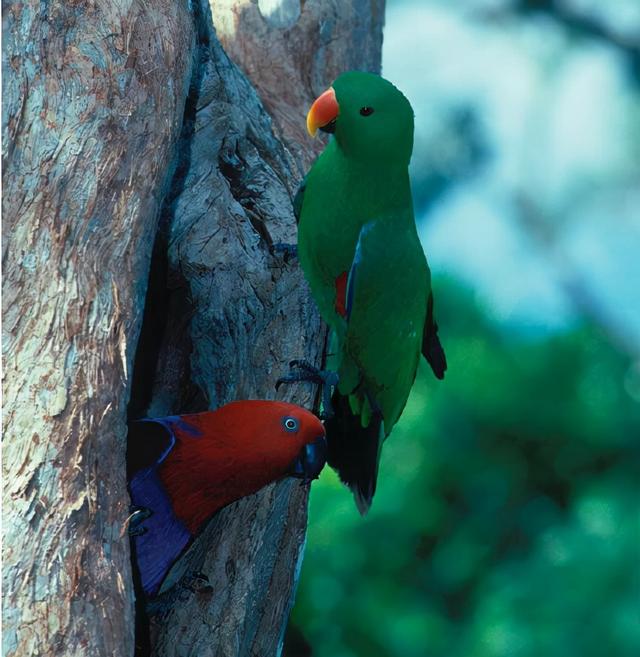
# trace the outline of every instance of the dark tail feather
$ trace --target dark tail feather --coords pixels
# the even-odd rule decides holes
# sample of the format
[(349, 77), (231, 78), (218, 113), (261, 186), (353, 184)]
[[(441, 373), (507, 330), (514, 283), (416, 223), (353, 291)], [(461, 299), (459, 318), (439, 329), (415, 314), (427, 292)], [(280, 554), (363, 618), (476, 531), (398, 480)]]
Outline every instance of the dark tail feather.
[(361, 514), (365, 515), (370, 508), (376, 488), (381, 440), (381, 430), (382, 420), (381, 415), (374, 413), (367, 427), (363, 429), (359, 416), (354, 415), (351, 411), (347, 397), (335, 392), (332, 398), (334, 416), (325, 422), (328, 447), (328, 463), (338, 474), (340, 478), (353, 492), (356, 504)]
[(437, 324), (433, 324), (433, 331), (426, 335), (423, 341), (422, 352), (436, 377), (442, 381), (447, 367), (446, 357), (437, 333)]
[(438, 336), (438, 327), (433, 315), (433, 297), (430, 293), (427, 304), (427, 315), (423, 333), (422, 352), (425, 358), (431, 367), (434, 374), (438, 379), (442, 380), (447, 367), (446, 357), (442, 346)]

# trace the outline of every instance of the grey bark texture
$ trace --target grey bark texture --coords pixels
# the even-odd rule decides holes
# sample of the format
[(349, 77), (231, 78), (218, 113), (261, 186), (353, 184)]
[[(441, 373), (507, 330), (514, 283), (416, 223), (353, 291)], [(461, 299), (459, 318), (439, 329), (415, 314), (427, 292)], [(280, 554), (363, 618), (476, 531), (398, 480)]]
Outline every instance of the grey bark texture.
[[(133, 601), (126, 523), (128, 507), (124, 472), (127, 401), (130, 416), (187, 412), (216, 407), (237, 398), (275, 398), (274, 382), (295, 356), (321, 364), (325, 334), (296, 261), (273, 245), (296, 242), (291, 200), (300, 179), (320, 146), (303, 133), (307, 105), (342, 69), (379, 69), (384, 0), (356, 1), (261, 2), (220, 0), (211, 9), (205, 0), (182, 2), (123, 0), (117, 3), (19, 3), (5, 8), (4, 231), (5, 439), (4, 456), (4, 655), (133, 655)], [(172, 571), (161, 604), (151, 610), (151, 654), (166, 656), (268, 656), (278, 654), (293, 598), (305, 537), (307, 488), (286, 480), (219, 512)], [(311, 408), (314, 390), (299, 385), (283, 392), (286, 397)], [(183, 575), (195, 570), (206, 574), (211, 588), (185, 587)], [(144, 307), (144, 324), (133, 368)]]
[(125, 473), (126, 410), (131, 368), (141, 320), (150, 252), (158, 211), (180, 129), (194, 37), (193, 22), (185, 6), (172, 0), (50, 3), (31, 1), (4, 5), (3, 215), (4, 446), (3, 451), (3, 653), (6, 657), (46, 655), (130, 655), (133, 647), (133, 594), (128, 541), (122, 532), (128, 513)]

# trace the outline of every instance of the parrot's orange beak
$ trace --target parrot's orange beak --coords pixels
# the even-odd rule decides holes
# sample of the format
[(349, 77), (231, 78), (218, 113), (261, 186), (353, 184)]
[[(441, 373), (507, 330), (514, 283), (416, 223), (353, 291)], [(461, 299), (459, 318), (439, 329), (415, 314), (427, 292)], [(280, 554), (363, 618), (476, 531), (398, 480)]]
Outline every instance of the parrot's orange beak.
[(318, 129), (328, 132), (333, 132), (334, 123), (339, 113), (339, 107), (334, 90), (331, 86), (328, 90), (323, 93), (314, 101), (307, 115), (307, 129), (310, 136), (315, 137)]

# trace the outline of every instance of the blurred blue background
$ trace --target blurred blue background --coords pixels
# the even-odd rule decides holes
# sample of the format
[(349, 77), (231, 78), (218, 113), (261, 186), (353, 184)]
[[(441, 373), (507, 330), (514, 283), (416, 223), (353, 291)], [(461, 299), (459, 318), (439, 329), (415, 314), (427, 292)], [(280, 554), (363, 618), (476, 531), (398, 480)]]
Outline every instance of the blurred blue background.
[(434, 277), (436, 309), (450, 368), (443, 383), (437, 382), (426, 367), (421, 370), (405, 413), (383, 450), (378, 492), (369, 516), (360, 519), (350, 495), (328, 468), (312, 489), (306, 554), (296, 603), (286, 638), (286, 657), (569, 657), (635, 657), (640, 654), (640, 8), (639, 0), (403, 0), (388, 0), (382, 73), (406, 93), (416, 112), (416, 135), (412, 172), (417, 221)]

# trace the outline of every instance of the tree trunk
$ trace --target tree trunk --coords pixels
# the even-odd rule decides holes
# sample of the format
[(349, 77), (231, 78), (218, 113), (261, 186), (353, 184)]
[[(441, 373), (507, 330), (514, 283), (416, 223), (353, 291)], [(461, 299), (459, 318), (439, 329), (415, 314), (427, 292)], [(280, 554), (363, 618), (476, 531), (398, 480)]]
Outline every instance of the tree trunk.
[[(26, 3), (7, 8), (4, 145), (5, 275), (4, 279), (5, 355), (5, 655), (132, 655), (132, 590), (125, 523), (128, 507), (124, 475), (126, 401), (131, 393), (130, 416), (158, 415), (214, 408), (233, 399), (275, 397), (274, 382), (294, 356), (322, 363), (324, 332), (295, 259), (273, 246), (296, 241), (290, 198), (315, 152), (304, 132), (304, 114), (310, 101), (344, 68), (378, 69), (384, 0), (347, 3), (328, 0), (274, 3), (228, 0), (213, 3), (213, 19), (234, 65), (219, 45), (207, 0), (147, 3), (133, 0), (105, 9), (87, 2), (46, 5)], [(307, 488), (288, 480), (229, 506), (216, 516), (169, 576), (176, 585), (151, 612), (151, 650), (154, 655), (275, 655), (280, 648), (302, 555), (306, 523)], [(212, 589), (184, 589), (180, 576), (193, 570), (207, 574)], [(300, 386), (284, 391), (288, 398), (311, 407), (313, 390)], [(144, 322), (133, 368), (143, 306)]]
[(191, 63), (194, 24), (184, 5), (170, 0), (149, 3), (133, 0), (116, 3), (64, 2), (51, 4), (34, 1), (6, 5), (4, 41), (3, 195), (4, 439), (3, 469), (4, 483), (4, 653), (7, 657), (41, 655), (131, 655), (133, 643), (133, 600), (128, 541), (122, 533), (129, 507), (125, 478), (126, 408), (132, 362), (141, 320), (149, 260), (158, 209), (180, 127)]

